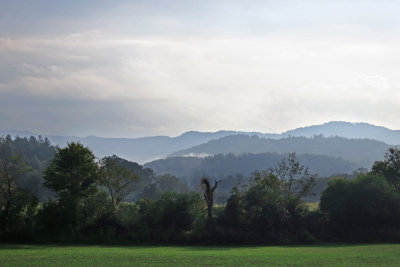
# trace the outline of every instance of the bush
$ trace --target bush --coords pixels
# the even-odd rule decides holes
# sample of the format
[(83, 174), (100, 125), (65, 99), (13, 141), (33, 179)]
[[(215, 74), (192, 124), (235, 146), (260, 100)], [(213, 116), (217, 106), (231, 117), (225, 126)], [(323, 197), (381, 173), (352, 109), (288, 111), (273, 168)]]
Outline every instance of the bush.
[(133, 231), (136, 232), (136, 241), (159, 242), (176, 242), (186, 240), (188, 232), (193, 228), (197, 218), (197, 214), (203, 213), (203, 203), (198, 193), (166, 193), (157, 201), (147, 199), (143, 199), (138, 203), (139, 205), (138, 217)]
[(43, 204), (42, 208), (39, 209), (37, 219), (37, 227), (39, 232), (43, 238), (52, 240), (71, 241), (79, 240), (84, 235), (95, 235), (105, 230), (100, 228), (103, 224), (98, 222), (102, 220), (113, 217), (113, 206), (106, 193), (104, 192), (99, 192), (81, 201), (75, 210), (69, 207), (68, 203), (62, 202), (58, 200), (48, 202)]
[(218, 240), (228, 240), (233, 243), (276, 243), (294, 241), (301, 239), (305, 228), (304, 222), (304, 218), (307, 214), (308, 210), (303, 201), (298, 197), (294, 195), (285, 195), (280, 179), (273, 175), (269, 174), (255, 180), (244, 190), (235, 189), (227, 202), (224, 213), (219, 219), (220, 233), (222, 235)]
[(393, 233), (400, 230), (400, 196), (392, 185), (389, 185), (384, 177), (373, 175), (361, 175), (354, 180), (336, 179), (330, 182), (328, 186), (322, 195), (320, 204), (321, 210), (329, 215), (329, 227), (331, 232), (331, 236), (340, 239), (350, 241), (375, 241), (385, 239), (384, 236), (389, 236), (384, 232)]
[(7, 240), (6, 239), (14, 241), (19, 240), (24, 240), (31, 241), (33, 237), (34, 231), (34, 227), (35, 215), (38, 204), (38, 200), (33, 194), (26, 192), (22, 190), (18, 190), (14, 192), (14, 198), (11, 206), (10, 207), (10, 216), (6, 217), (0, 215), (0, 234), (3, 240)]

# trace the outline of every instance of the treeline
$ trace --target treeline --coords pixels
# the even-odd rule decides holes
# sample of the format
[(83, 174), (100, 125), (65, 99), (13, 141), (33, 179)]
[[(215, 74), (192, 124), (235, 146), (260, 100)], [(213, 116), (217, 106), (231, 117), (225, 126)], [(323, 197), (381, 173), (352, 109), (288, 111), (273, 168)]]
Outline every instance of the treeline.
[[(165, 159), (156, 160), (143, 165), (152, 169), (157, 173), (169, 173), (185, 180), (190, 181), (192, 177), (200, 177), (204, 172), (207, 176), (216, 177), (227, 177), (230, 175), (241, 175), (248, 177), (254, 170), (270, 168), (283, 159), (288, 154), (268, 153), (255, 154), (248, 153), (240, 155), (226, 154), (219, 154), (203, 158), (193, 157), (169, 157)], [(297, 158), (305, 165), (309, 167), (310, 171), (317, 173), (322, 177), (329, 177), (335, 174), (342, 173), (350, 173), (361, 166), (347, 161), (340, 158), (336, 158), (327, 156), (311, 154), (297, 154)]]
[(70, 143), (64, 148), (53, 147), (47, 139), (37, 138), (12, 138), (8, 136), (0, 139), (0, 237), (3, 242), (77, 242), (118, 243), (247, 244), (263, 244), (306, 243), (325, 241), (355, 242), (400, 241), (400, 150), (389, 148), (384, 161), (375, 162), (371, 171), (361, 173), (355, 178), (338, 178), (331, 180), (322, 194), (319, 207), (312, 207), (304, 200), (310, 197), (316, 184), (316, 175), (300, 164), (294, 153), (290, 154), (273, 167), (262, 171), (254, 171), (249, 180), (239, 187), (234, 187), (225, 205), (215, 205), (215, 195), (227, 180), (212, 180), (206, 177), (199, 179), (199, 192), (191, 191), (187, 185), (172, 175), (156, 176), (152, 170), (113, 155), (97, 160), (91, 150), (79, 143)]

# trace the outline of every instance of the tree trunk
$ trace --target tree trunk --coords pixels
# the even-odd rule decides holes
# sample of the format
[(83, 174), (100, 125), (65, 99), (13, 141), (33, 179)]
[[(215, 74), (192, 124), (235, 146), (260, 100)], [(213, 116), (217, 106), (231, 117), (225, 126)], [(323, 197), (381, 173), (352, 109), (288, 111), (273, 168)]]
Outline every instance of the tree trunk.
[(213, 203), (207, 202), (208, 208), (208, 220), (211, 220), (212, 217), (212, 213)]
[(212, 189), (211, 186), (207, 178), (206, 177), (202, 177), (201, 181), (205, 186), (203, 195), (205, 200), (207, 204), (208, 212), (208, 221), (211, 221), (212, 219), (213, 201), (213, 194), (217, 186), (220, 181), (218, 181), (216, 180), (214, 185)]

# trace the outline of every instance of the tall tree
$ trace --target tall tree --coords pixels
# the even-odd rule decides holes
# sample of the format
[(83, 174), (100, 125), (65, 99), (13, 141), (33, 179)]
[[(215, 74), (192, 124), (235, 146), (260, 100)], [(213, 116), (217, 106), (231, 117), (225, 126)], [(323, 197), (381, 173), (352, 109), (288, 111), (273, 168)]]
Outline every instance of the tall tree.
[(295, 238), (302, 231), (304, 218), (307, 209), (302, 198), (309, 193), (315, 182), (315, 175), (309, 173), (308, 169), (300, 164), (296, 159), (295, 154), (293, 153), (277, 164), (274, 168), (263, 171), (254, 171), (248, 184), (243, 185), (242, 188), (235, 188), (227, 202), (221, 221), (226, 228), (232, 228), (239, 234), (247, 231), (253, 234), (251, 238), (262, 242), (287, 238)]
[(373, 166), (371, 170), (371, 174), (380, 175), (384, 176), (387, 179), (388, 183), (392, 184), (396, 189), (399, 193), (400, 191), (400, 150), (396, 148), (391, 148), (386, 152), (385, 156), (385, 160), (383, 161), (376, 161)]
[(97, 191), (97, 184), (99, 176), (99, 169), (97, 164), (95, 161), (95, 157), (90, 149), (79, 143), (71, 142), (64, 148), (58, 150), (54, 158), (48, 167), (44, 172), (45, 185), (57, 193), (58, 197), (63, 200), (75, 202), (82, 198), (94, 193)]
[(135, 188), (136, 183), (140, 180), (140, 177), (133, 171), (121, 165), (117, 156), (114, 155), (110, 157), (106, 157), (101, 160), (101, 173), (100, 184), (105, 187), (106, 187), (111, 198), (114, 208), (116, 208), (122, 200), (132, 192)]
[(7, 230), (9, 226), (8, 222), (10, 221), (12, 207), (15, 203), (17, 198), (17, 193), (18, 189), (17, 184), (17, 178), (31, 170), (29, 166), (25, 164), (21, 155), (16, 153), (12, 145), (12, 141), (8, 138), (5, 139), (1, 138), (0, 141), (0, 207), (2, 216), (5, 220)]
[(97, 192), (97, 186), (99, 178), (99, 169), (98, 165), (95, 161), (95, 157), (90, 149), (79, 143), (71, 142), (64, 148), (59, 148), (54, 158), (48, 167), (44, 172), (45, 186), (53, 190), (57, 195), (59, 199), (59, 204), (69, 215), (69, 219), (72, 226), (72, 230), (76, 230), (78, 218), (78, 208), (83, 200)]
[(358, 241), (376, 240), (385, 236), (389, 237), (394, 235), (400, 227), (400, 196), (392, 185), (382, 176), (367, 174), (362, 174), (352, 180), (347, 180), (343, 178), (339, 178), (332, 180), (322, 194), (320, 201), (320, 210), (329, 214), (330, 233), (336, 238), (346, 238), (347, 240)]
[(311, 174), (308, 168), (303, 166), (296, 158), (296, 153), (289, 153), (288, 157), (283, 158), (276, 166), (269, 170), (269, 173), (277, 177), (281, 182), (282, 188), (285, 196), (288, 197), (302, 198), (310, 194), (312, 189), (316, 183), (317, 174)]

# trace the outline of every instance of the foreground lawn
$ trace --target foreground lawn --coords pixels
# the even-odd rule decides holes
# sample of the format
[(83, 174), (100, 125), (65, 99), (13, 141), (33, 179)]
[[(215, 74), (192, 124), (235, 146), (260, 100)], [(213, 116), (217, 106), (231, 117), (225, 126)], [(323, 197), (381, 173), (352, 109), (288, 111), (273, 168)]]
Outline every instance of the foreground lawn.
[(282, 246), (260, 247), (183, 247), (175, 246), (171, 247), (113, 246), (90, 246), (28, 245), (0, 245), (0, 266), (204, 266), (208, 265), (217, 266), (253, 266), (257, 265), (264, 266), (268, 265), (273, 266), (400, 266), (400, 245), (384, 244), (382, 245), (330, 245), (308, 246)]

